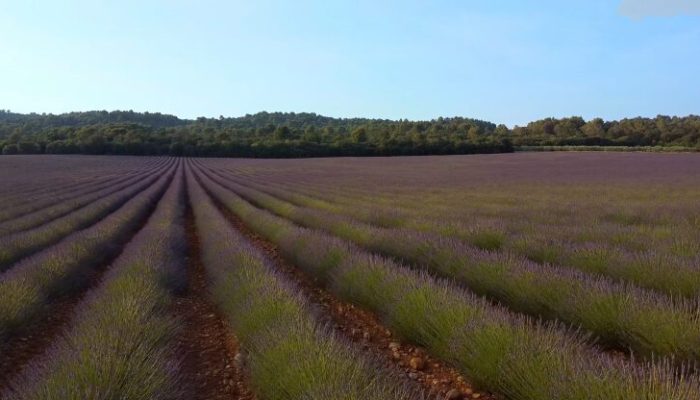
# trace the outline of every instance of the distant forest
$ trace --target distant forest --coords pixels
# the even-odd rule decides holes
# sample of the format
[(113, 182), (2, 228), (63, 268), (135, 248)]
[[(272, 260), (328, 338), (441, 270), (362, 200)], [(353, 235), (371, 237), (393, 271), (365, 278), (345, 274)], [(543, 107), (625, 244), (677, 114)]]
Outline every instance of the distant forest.
[(419, 121), (352, 118), (332, 118), (310, 113), (260, 113), (234, 118), (201, 118), (189, 120), (158, 113), (139, 113), (131, 111), (96, 111), (59, 114), (21, 114), (0, 110), (0, 148), (3, 154), (107, 154), (263, 157), (364, 156), (490, 153), (510, 152), (519, 147), (548, 146), (649, 146), (700, 149), (700, 116), (641, 118), (607, 121), (596, 119), (587, 121), (579, 117), (539, 120), (522, 127), (510, 128), (485, 121), (458, 117)]

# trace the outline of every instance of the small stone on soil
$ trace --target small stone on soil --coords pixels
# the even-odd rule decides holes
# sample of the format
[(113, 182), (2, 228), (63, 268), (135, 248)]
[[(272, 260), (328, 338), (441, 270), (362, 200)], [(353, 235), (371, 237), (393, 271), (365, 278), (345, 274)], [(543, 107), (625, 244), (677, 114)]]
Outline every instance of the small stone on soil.
[(425, 363), (423, 359), (419, 357), (413, 357), (412, 359), (411, 357), (409, 364), (412, 369), (417, 370), (421, 370), (425, 367)]

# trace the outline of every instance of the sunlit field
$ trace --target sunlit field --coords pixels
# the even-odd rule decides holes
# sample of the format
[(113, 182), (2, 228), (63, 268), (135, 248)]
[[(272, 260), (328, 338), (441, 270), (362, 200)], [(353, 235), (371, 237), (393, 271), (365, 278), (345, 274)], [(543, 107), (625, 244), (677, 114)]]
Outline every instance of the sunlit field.
[(640, 153), (556, 152), (488, 155), (369, 158), (324, 158), (296, 160), (91, 156), (4, 156), (0, 163), (0, 399), (255, 399), (700, 399), (700, 155), (688, 153)]

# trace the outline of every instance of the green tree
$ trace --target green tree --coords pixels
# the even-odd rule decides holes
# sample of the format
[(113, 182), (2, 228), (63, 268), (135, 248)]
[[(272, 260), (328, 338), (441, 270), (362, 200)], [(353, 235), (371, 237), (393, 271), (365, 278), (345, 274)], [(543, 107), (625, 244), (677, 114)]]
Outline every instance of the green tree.
[(304, 132), (303, 137), (304, 140), (309, 142), (313, 142), (317, 143), (321, 141), (321, 136), (316, 127), (312, 125), (306, 128)]
[(601, 118), (596, 118), (590, 121), (589, 121), (582, 126), (581, 130), (585, 136), (590, 137), (601, 137), (601, 138), (605, 136), (605, 132), (604, 123)]
[(276, 128), (274, 132), (274, 138), (281, 141), (290, 139), (291, 137), (291, 131), (289, 127), (285, 125)]
[(368, 138), (367, 135), (367, 131), (365, 127), (359, 127), (352, 132), (352, 138), (355, 143), (363, 143), (367, 142)]
[(471, 142), (478, 142), (481, 138), (483, 133), (480, 127), (476, 126), (472, 126), (468, 129), (467, 136), (468, 140)]

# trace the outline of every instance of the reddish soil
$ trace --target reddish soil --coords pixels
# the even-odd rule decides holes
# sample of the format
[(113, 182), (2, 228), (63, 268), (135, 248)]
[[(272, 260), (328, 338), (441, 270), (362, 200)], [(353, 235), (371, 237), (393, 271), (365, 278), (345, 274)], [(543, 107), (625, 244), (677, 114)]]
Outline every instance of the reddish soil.
[(497, 399), (493, 394), (477, 390), (456, 369), (433, 357), (424, 349), (403, 341), (382, 325), (376, 316), (347, 302), (342, 301), (322, 288), (296, 266), (292, 265), (282, 258), (277, 246), (258, 235), (248, 228), (243, 221), (217, 203), (220, 209), (235, 228), (245, 235), (250, 241), (265, 253), (278, 269), (291, 281), (297, 284), (307, 298), (320, 306), (336, 330), (376, 358), (386, 363), (387, 367), (400, 370), (405, 378), (415, 382), (435, 399)]
[(181, 370), (183, 378), (183, 385), (188, 394), (189, 399), (215, 400), (234, 399), (246, 400), (255, 398), (247, 383), (246, 373), (234, 361), (239, 348), (238, 343), (213, 303), (209, 300), (207, 288), (206, 275), (200, 256), (200, 242), (194, 224), (194, 217), (188, 207), (186, 226), (190, 248), (188, 258), (188, 287), (186, 293), (175, 301), (173, 313), (183, 321), (184, 328), (178, 338), (178, 353), (181, 357)]

